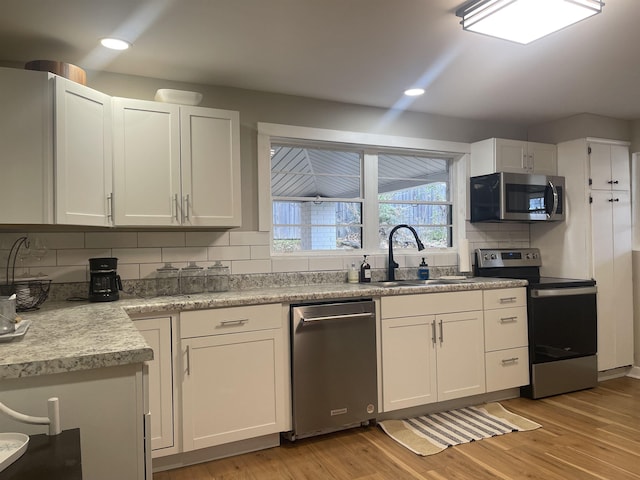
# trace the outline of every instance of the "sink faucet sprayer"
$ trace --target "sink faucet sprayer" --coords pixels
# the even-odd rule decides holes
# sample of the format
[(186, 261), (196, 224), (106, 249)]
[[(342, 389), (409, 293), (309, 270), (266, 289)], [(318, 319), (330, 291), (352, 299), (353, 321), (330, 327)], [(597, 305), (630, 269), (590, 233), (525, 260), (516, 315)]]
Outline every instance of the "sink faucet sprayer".
[(420, 240), (416, 231), (413, 227), (405, 224), (400, 224), (393, 228), (390, 233), (388, 242), (389, 246), (388, 261), (388, 281), (395, 281), (395, 268), (399, 267), (398, 263), (394, 261), (393, 254), (393, 236), (396, 231), (401, 228), (406, 228), (410, 230), (413, 234), (417, 243), (417, 247), (419, 251), (424, 250), (425, 246)]

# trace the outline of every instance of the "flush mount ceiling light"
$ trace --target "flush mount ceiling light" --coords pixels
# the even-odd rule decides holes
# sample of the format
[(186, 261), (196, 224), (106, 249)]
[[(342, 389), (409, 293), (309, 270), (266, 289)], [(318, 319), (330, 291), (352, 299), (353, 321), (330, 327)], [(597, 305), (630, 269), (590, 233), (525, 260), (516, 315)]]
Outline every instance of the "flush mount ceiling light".
[(104, 47), (115, 50), (124, 50), (128, 49), (131, 45), (130, 43), (124, 40), (119, 39), (115, 38), (103, 38), (99, 41)]
[(425, 90), (422, 88), (411, 88), (404, 91), (404, 95), (409, 96), (419, 96), (424, 94)]
[(604, 4), (602, 0), (470, 0), (456, 11), (456, 15), (462, 18), (461, 22), (463, 29), (520, 43), (526, 44), (601, 12)]

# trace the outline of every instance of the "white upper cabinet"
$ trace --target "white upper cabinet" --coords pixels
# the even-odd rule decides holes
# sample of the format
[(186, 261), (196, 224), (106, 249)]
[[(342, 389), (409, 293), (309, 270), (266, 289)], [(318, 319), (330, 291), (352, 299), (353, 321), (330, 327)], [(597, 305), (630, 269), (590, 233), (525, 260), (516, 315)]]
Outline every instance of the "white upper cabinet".
[(61, 77), (55, 77), (55, 196), (56, 200), (55, 217), (57, 224), (104, 226), (111, 226), (112, 170), (111, 106), (111, 98), (102, 93)]
[(51, 100), (52, 75), (44, 72), (7, 68), (0, 68), (0, 103), (2, 110), (0, 117), (0, 143), (1, 147), (0, 166), (0, 224), (46, 224), (53, 223), (53, 153), (52, 147), (53, 123), (53, 104)]
[(630, 173), (629, 150), (628, 146), (624, 145), (590, 142), (588, 146), (591, 188), (597, 190), (617, 190), (628, 191), (630, 188)]
[(497, 172), (524, 173), (531, 173), (549, 175), (557, 175), (557, 151), (555, 145), (549, 144), (494, 138), (492, 138), (471, 144), (471, 176), (482, 175)]
[(149, 226), (209, 226), (224, 227), (241, 226), (240, 195), (239, 118), (237, 112), (121, 98), (113, 98), (114, 128), (114, 178), (115, 182), (114, 205), (116, 225)]

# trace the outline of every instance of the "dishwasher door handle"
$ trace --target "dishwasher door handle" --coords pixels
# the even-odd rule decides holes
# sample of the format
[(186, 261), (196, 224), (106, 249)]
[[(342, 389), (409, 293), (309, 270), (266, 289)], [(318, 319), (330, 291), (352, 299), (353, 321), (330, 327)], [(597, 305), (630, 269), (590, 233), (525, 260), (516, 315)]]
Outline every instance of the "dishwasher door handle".
[(300, 317), (301, 322), (306, 323), (325, 321), (338, 320), (342, 320), (350, 318), (357, 318), (372, 317), (374, 314), (371, 312), (366, 312), (362, 313), (358, 313), (346, 314), (323, 316), (317, 317), (312, 317), (308, 318)]

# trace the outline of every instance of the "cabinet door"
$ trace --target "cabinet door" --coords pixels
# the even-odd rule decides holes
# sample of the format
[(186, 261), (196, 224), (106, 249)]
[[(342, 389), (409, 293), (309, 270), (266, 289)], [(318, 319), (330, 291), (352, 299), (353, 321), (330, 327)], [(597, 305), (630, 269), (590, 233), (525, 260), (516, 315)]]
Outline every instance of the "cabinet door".
[(153, 450), (171, 447), (174, 445), (173, 385), (171, 317), (137, 320), (133, 322), (154, 352), (154, 359), (148, 362), (149, 372), (149, 408), (151, 415), (151, 445)]
[(631, 237), (630, 202), (628, 192), (591, 191), (593, 202), (591, 206), (592, 218), (592, 232), (594, 275), (597, 283), (598, 345), (598, 370), (604, 370), (632, 364), (633, 356), (632, 340), (633, 320), (631, 258)]
[(382, 321), (382, 367), (383, 407), (385, 412), (435, 402), (437, 398), (435, 334), (435, 316), (420, 316), (416, 317), (386, 319)]
[(630, 166), (629, 147), (621, 145), (611, 145), (611, 177), (613, 182), (612, 187), (613, 190), (630, 190)]
[(533, 142), (527, 142), (527, 153), (529, 158), (530, 164), (533, 168), (533, 173), (553, 176), (557, 175), (557, 146), (550, 144), (539, 143)]
[(111, 98), (104, 94), (63, 78), (55, 77), (55, 170), (56, 224), (100, 226), (109, 226), (111, 222), (112, 169), (111, 106)]
[(196, 107), (181, 107), (181, 149), (183, 224), (195, 226), (241, 226), (241, 220), (239, 133), (239, 112)]
[(53, 105), (50, 87), (51, 82), (49, 73), (11, 68), (0, 68), (0, 103), (2, 110), (0, 117), (0, 144), (1, 148), (0, 165), (0, 214), (0, 223), (13, 224), (48, 224), (53, 222), (53, 146), (52, 142), (53, 120)]
[(116, 225), (163, 226), (180, 226), (180, 152), (179, 105), (120, 98), (113, 98), (114, 133), (114, 216)]
[(483, 319), (482, 311), (445, 314), (436, 316), (438, 342), (437, 353), (437, 371), (438, 401), (443, 401), (478, 394), (485, 392), (485, 363)]
[(521, 141), (502, 139), (496, 139), (495, 151), (496, 159), (496, 171), (519, 173), (525, 173), (529, 172), (529, 165), (527, 153), (527, 142)]
[(281, 329), (194, 338), (182, 341), (183, 355), (183, 445), (185, 451), (208, 447), (278, 432), (284, 424), (279, 409), (284, 401), (284, 359)]

